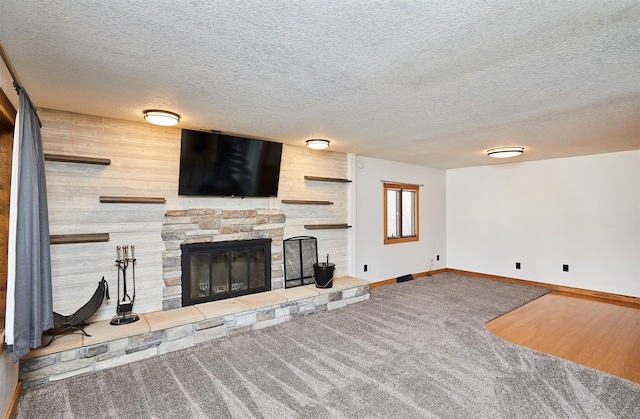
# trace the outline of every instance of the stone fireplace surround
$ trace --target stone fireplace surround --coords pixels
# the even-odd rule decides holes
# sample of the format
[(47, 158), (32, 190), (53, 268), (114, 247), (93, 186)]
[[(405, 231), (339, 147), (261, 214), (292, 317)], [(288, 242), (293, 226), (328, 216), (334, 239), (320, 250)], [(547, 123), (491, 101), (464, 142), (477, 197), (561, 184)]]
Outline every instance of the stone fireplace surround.
[(163, 279), (164, 280), (162, 310), (169, 310), (182, 307), (182, 285), (181, 252), (180, 245), (184, 243), (200, 243), (239, 240), (244, 240), (272, 238), (271, 253), (271, 290), (284, 288), (283, 256), (283, 246), (285, 215), (278, 209), (261, 209), (227, 210), (204, 208), (194, 208), (185, 210), (169, 210), (165, 213), (162, 229), (162, 238), (165, 244), (165, 250), (162, 255)]

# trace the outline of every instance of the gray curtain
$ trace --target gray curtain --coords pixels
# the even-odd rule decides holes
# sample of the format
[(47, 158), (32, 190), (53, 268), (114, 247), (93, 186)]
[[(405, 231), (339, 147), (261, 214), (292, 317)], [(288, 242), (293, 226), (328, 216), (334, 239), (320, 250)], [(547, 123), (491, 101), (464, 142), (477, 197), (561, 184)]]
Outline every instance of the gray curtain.
[(20, 152), (19, 161), (19, 180), (16, 237), (15, 305), (13, 357), (15, 363), (31, 350), (40, 346), (43, 331), (53, 327), (53, 315), (48, 212), (44, 162), (39, 118), (24, 88), (19, 88), (19, 111), (18, 115)]

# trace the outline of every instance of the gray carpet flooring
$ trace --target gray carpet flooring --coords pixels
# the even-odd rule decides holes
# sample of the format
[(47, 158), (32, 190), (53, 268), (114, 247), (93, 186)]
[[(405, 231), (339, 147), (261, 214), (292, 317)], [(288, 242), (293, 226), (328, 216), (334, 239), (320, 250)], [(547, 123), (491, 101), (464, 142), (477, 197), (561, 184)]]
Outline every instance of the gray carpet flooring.
[(484, 327), (486, 322), (546, 293), (545, 289), (444, 273), (403, 283), (372, 289), (370, 300), (337, 310), (314, 315), (262, 330), (247, 332), (181, 351), (108, 370), (64, 380), (45, 387), (26, 390), (18, 406), (18, 418), (433, 418), (633, 418), (640, 418), (640, 385), (558, 358), (512, 344), (495, 336)]

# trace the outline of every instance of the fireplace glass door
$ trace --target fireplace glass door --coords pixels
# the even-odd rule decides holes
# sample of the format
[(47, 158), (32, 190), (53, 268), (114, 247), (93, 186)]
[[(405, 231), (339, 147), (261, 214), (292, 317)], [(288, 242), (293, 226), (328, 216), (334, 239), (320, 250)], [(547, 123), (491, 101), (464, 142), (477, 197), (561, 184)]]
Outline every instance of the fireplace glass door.
[(258, 292), (270, 290), (270, 240), (266, 239), (254, 240), (182, 245), (183, 289), (183, 306)]

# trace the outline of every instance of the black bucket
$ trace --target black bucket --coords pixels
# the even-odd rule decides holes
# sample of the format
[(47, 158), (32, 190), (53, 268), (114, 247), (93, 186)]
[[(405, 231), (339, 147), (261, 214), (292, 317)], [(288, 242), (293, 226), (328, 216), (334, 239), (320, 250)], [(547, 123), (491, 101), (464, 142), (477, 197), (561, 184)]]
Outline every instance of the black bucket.
[(314, 273), (314, 279), (317, 288), (331, 288), (333, 284), (333, 279), (335, 267), (335, 264), (331, 263), (326, 263), (313, 263)]

